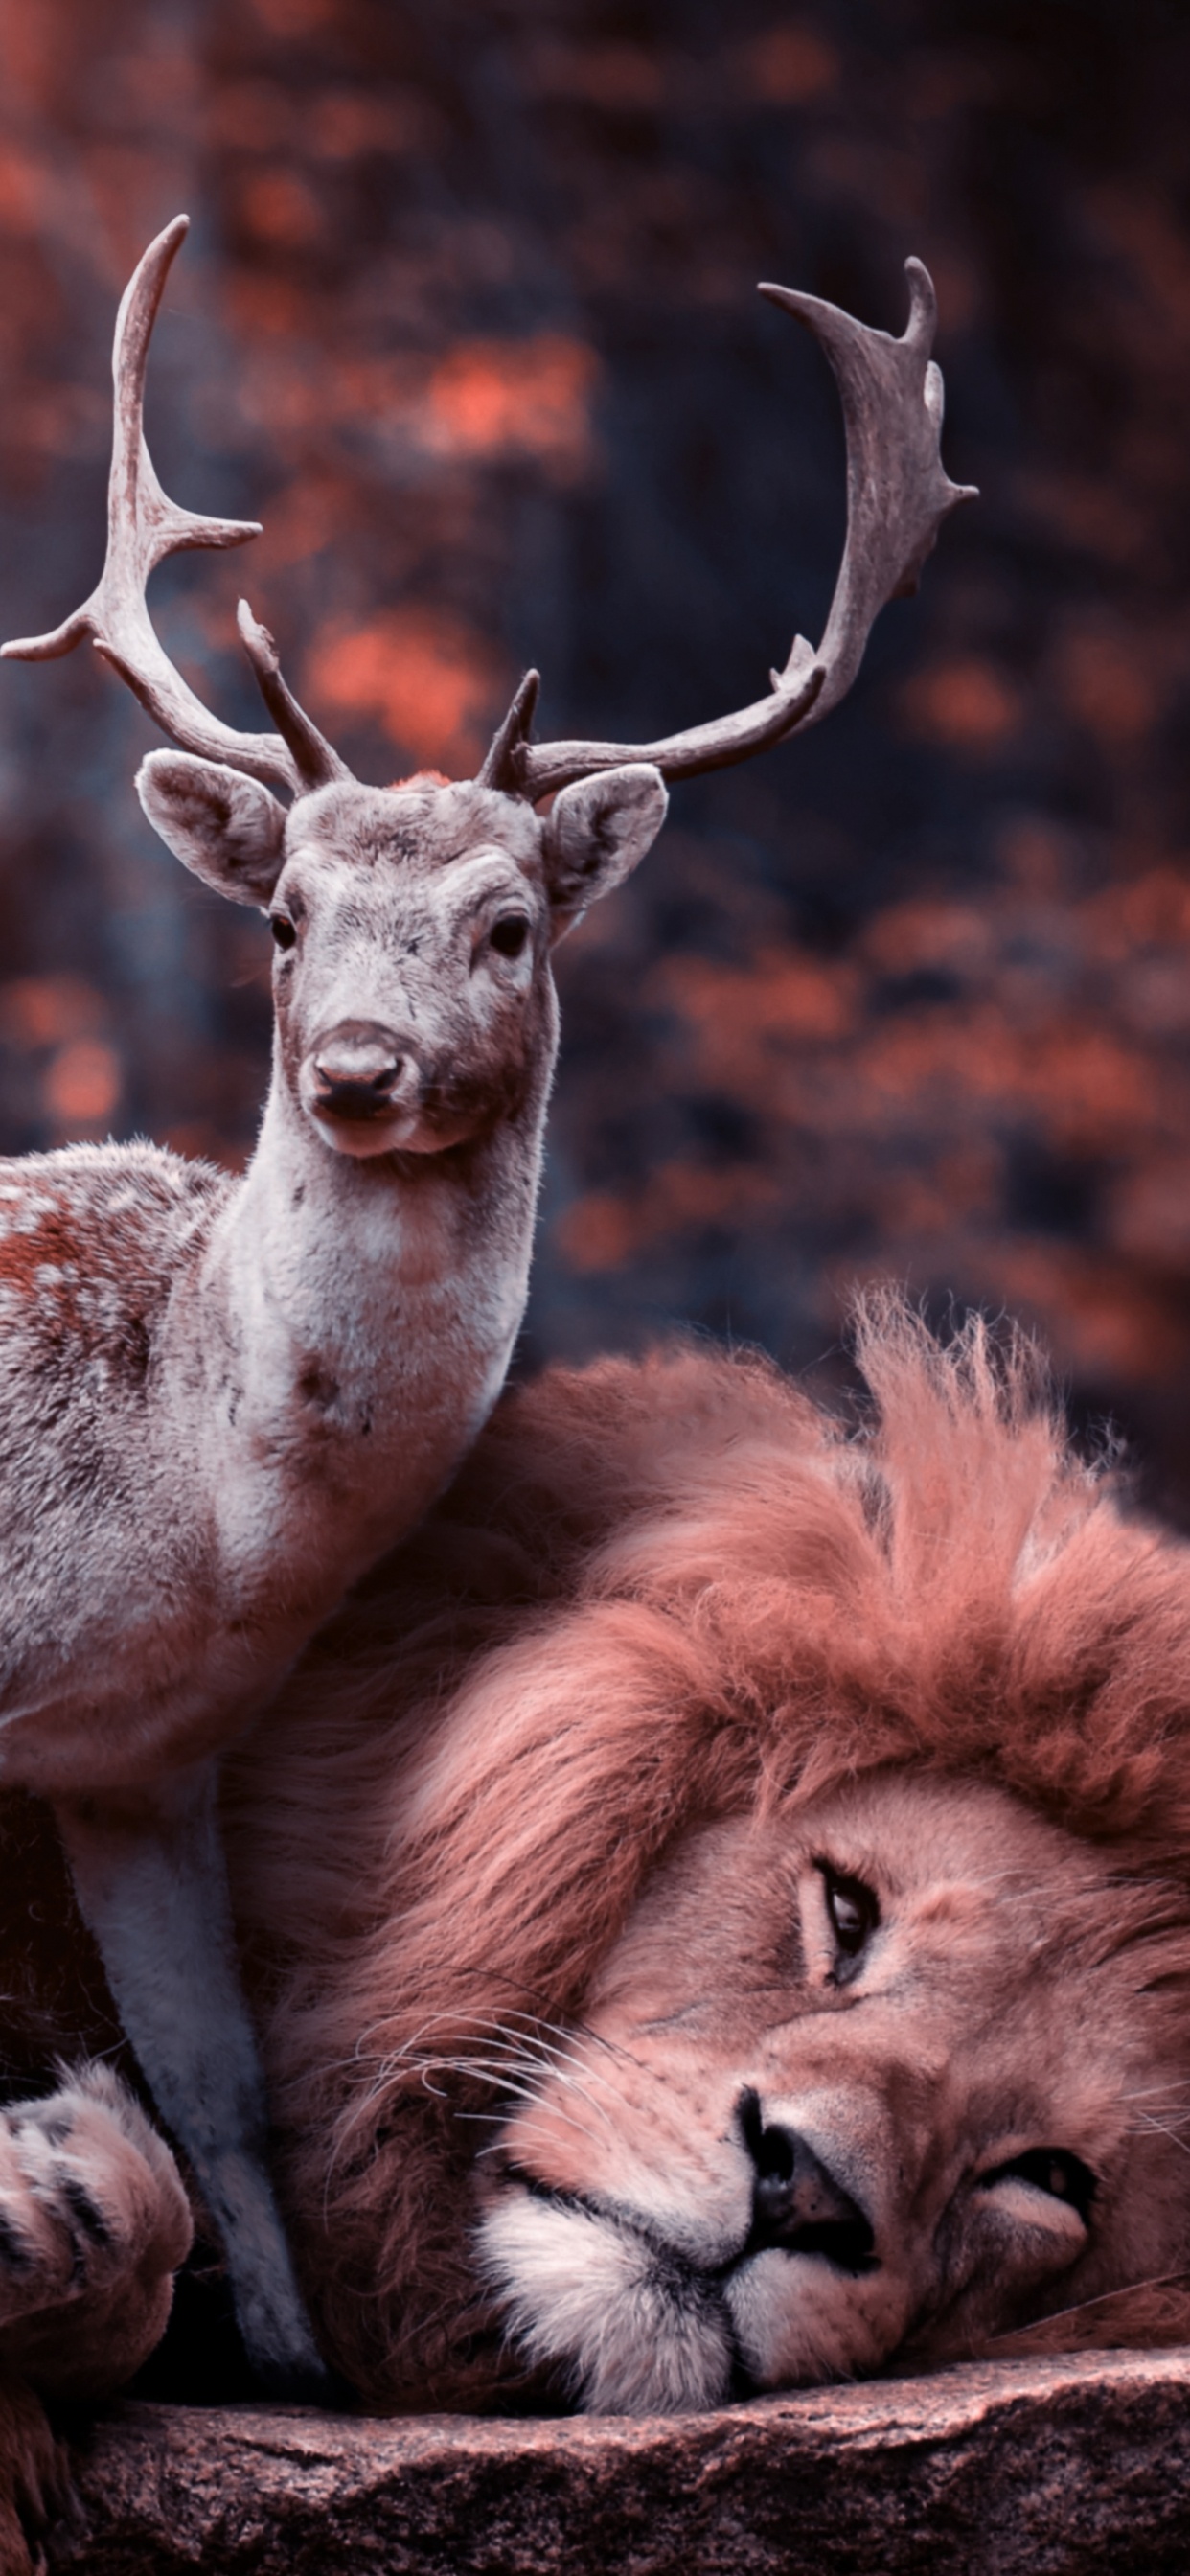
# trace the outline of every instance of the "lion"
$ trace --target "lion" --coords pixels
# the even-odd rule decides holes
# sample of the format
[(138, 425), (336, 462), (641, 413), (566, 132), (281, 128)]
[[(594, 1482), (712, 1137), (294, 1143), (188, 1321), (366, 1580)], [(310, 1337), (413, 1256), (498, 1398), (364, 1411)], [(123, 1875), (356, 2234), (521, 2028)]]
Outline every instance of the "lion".
[[(945, 1346), (891, 1296), (867, 1301), (857, 1345), (869, 1397), (850, 1420), (754, 1354), (689, 1343), (546, 1375), (509, 1395), (422, 1531), (353, 1594), (228, 1766), (223, 1817), (243, 1954), (269, 2073), (276, 2169), (299, 2266), (326, 2354), (366, 2407), (679, 2412), (791, 2386), (990, 2354), (1190, 2337), (1190, 1546), (1136, 1514), (1112, 1457), (1081, 1459), (1049, 1397), (1033, 1346), (972, 1321)], [(97, 1967), (62, 1916), (49, 1981), (27, 1921), (3, 1936), (10, 2013), (26, 2033), (20, 2092), (0, 2123), (0, 2359), (38, 2392), (93, 2395), (124, 2381), (158, 2336), (192, 2221), (173, 2156), (108, 2064), (83, 2064), (45, 2091), (53, 2051), (105, 2048)]]

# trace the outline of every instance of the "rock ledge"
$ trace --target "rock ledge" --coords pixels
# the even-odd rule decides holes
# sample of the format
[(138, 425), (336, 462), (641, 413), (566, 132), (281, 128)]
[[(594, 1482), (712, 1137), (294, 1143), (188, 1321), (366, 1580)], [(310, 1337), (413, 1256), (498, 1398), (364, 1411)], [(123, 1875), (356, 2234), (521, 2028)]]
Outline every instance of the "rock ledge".
[(796, 2393), (701, 2417), (504, 2422), (444, 2417), (362, 2422), (302, 2409), (195, 2409), (125, 2403), (104, 2415), (77, 2467), (82, 2520), (50, 2541), (49, 2568), (98, 2576), (332, 2576), (635, 2576), (921, 2576), (922, 2569), (985, 2576), (1076, 2576), (1110, 2567), (1116, 2576), (1184, 2576), (1190, 2544), (1190, 2349), (969, 2366), (921, 2378)]

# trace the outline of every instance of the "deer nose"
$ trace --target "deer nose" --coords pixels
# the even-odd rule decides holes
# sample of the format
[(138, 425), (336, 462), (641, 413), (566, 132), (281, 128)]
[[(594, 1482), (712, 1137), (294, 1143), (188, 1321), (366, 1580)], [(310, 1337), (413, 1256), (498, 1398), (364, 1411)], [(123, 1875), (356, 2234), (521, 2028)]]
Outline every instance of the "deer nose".
[(397, 1091), (408, 1088), (409, 1056), (392, 1032), (376, 1025), (346, 1023), (329, 1033), (316, 1047), (313, 1059), (315, 1105), (322, 1113), (341, 1118), (361, 1120), (387, 1115), (395, 1107)]
[(753, 2167), (752, 2220), (745, 2255), (771, 2248), (824, 2255), (841, 2269), (852, 2272), (870, 2269), (873, 2261), (874, 2234), (866, 2214), (799, 2133), (781, 2123), (765, 2124), (758, 2095), (748, 2090), (738, 2104), (738, 2119)]

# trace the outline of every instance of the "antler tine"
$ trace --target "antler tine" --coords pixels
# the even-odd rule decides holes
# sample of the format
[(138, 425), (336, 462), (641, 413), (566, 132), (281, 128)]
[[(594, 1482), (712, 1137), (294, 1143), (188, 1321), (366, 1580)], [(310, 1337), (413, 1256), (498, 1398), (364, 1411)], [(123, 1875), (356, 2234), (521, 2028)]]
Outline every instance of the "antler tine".
[(844, 556), (823, 638), (817, 650), (797, 636), (783, 671), (770, 674), (773, 695), (735, 713), (647, 745), (568, 741), (533, 746), (518, 740), (514, 726), (503, 752), (505, 768), (521, 794), (535, 801), (575, 779), (621, 764), (652, 762), (671, 780), (742, 761), (825, 715), (846, 693), (858, 670), (875, 616), (887, 601), (913, 590), (945, 516), (976, 490), (951, 483), (939, 459), (944, 392), (940, 370), (929, 356), (937, 314), (933, 283), (920, 260), (907, 260), (911, 310), (905, 334), (897, 340), (817, 298), (778, 286), (762, 285), (759, 291), (791, 312), (819, 338), (839, 383), (847, 439), (848, 523)]
[(282, 675), (276, 645), (270, 632), (255, 619), (247, 601), (241, 598), (237, 610), (238, 631), (262, 695), (293, 758), (303, 794), (341, 779), (351, 779), (352, 773), (296, 701)]
[(241, 733), (206, 710), (168, 659), (150, 622), (144, 590), (152, 571), (169, 555), (186, 549), (236, 547), (261, 533), (259, 523), (235, 522), (193, 513), (170, 501), (161, 489), (143, 434), (143, 395), (149, 343), (168, 272), (190, 223), (180, 214), (149, 245), (126, 288), (118, 313), (113, 347), (114, 431), (108, 502), (108, 548), (101, 580), (85, 602), (51, 634), (4, 643), (0, 655), (8, 659), (43, 660), (66, 654), (87, 637), (123, 678), (158, 726), (185, 750), (219, 760), (258, 778), (278, 780), (298, 794), (305, 785), (298, 763), (280, 735)]
[(532, 668), (523, 675), (508, 711), (491, 744), (477, 778), (477, 783), (514, 794), (518, 792), (517, 762), (526, 747), (540, 688), (539, 673)]

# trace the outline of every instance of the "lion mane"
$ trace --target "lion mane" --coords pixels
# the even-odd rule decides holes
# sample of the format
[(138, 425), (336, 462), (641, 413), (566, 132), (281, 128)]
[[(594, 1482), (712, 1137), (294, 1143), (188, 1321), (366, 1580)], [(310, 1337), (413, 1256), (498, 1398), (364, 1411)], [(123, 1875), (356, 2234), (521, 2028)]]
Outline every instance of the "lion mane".
[[(237, 1905), (263, 2029), (288, 2213), (308, 2291), (333, 2360), (375, 2407), (503, 2402), (520, 2376), (475, 2265), (471, 2175), (498, 2123), (511, 2033), (538, 2050), (582, 2019), (585, 1997), (659, 1863), (689, 1830), (729, 1816), (772, 1820), (876, 1774), (993, 1785), (1077, 1839), (1106, 1871), (1096, 1903), (1104, 1948), (1146, 1926), (1161, 1948), (1147, 2000), (1156, 2057), (1185, 2077), (1190, 1936), (1190, 1549), (1134, 1513), (1110, 1458), (1088, 1463), (1074, 1452), (1031, 1343), (972, 1321), (945, 1347), (899, 1299), (881, 1295), (861, 1309), (856, 1346), (869, 1396), (851, 1416), (814, 1401), (759, 1355), (687, 1343), (546, 1376), (506, 1397), (455, 1485), (413, 1543), (375, 1572), (326, 1631), (228, 1772), (227, 1827)], [(1177, 2279), (1107, 2298), (1050, 2341), (1170, 2340), (1190, 2330), (1190, 2291)]]
[[(860, 1307), (855, 1347), (867, 1393), (818, 1402), (759, 1355), (689, 1342), (543, 1377), (505, 1396), (461, 1474), (417, 1534), (348, 1600), (226, 1768), (225, 1831), (243, 1953), (269, 2076), (277, 2171), (297, 2260), (328, 2357), (376, 2411), (580, 2404), (635, 2412), (958, 2354), (1190, 2340), (1190, 1546), (1138, 1514), (1109, 1451), (1088, 1462), (1072, 1445), (1031, 1342), (973, 1320), (945, 1345), (893, 1294)], [(0, 1810), (6, 2081), (0, 2136), (0, 2511), (35, 2524), (64, 2465), (33, 2394), (102, 2395), (157, 2334), (192, 2223), (171, 2155), (117, 2074), (119, 2031), (37, 1802), (13, 1797)], [(186, 2293), (152, 2392), (238, 2395), (243, 2384), (186, 2367), (205, 2330)], [(917, 2142), (888, 2153), (891, 2068)]]

